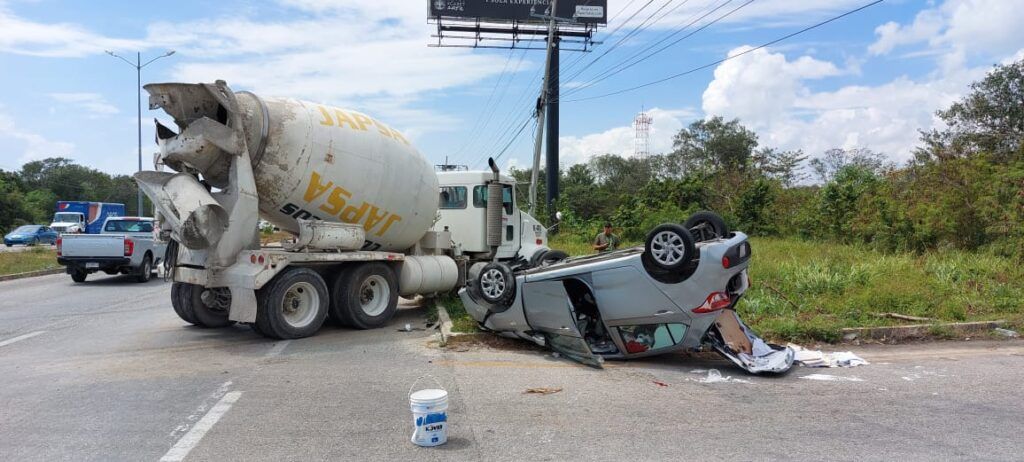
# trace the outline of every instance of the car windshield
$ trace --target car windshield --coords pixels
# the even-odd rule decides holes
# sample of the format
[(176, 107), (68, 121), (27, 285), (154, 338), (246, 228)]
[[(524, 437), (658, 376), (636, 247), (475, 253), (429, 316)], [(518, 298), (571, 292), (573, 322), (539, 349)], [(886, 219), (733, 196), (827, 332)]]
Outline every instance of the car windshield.
[(147, 221), (119, 220), (112, 220), (105, 223), (104, 231), (109, 232), (152, 232), (153, 229), (152, 222)]
[(53, 222), (77, 222), (80, 218), (80, 214), (74, 213), (56, 213), (53, 218)]
[(11, 234), (33, 234), (37, 232), (40, 228), (40, 226), (27, 225), (16, 228)]

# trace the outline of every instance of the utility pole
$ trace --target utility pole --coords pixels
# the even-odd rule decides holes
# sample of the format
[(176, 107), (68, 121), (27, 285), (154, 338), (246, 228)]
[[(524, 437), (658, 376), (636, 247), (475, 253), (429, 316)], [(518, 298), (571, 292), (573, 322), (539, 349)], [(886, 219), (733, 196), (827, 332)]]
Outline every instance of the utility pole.
[[(547, 114), (546, 153), (546, 200), (549, 224), (555, 224), (555, 203), (559, 197), (559, 179), (560, 171), (559, 158), (559, 101), (560, 94), (559, 87), (559, 39), (555, 36), (554, 43), (549, 47), (548, 64), (548, 72), (546, 110)], [(553, 227), (553, 231), (558, 229)]]
[[(141, 100), (141, 94), (142, 90), (141, 81), (141, 69), (159, 59), (173, 55), (175, 51), (171, 50), (162, 55), (152, 59), (143, 64), (141, 61), (141, 53), (137, 52), (136, 60), (134, 63), (127, 59), (111, 51), (106, 51), (107, 54), (120, 59), (136, 69), (137, 73), (137, 106), (138, 128), (138, 171), (142, 172), (142, 146), (141, 127), (142, 123), (141, 114), (142, 105)], [(137, 212), (138, 216), (144, 216), (143, 205), (143, 193), (140, 187), (137, 194)]]
[[(555, 68), (557, 72), (556, 24), (556, 8), (558, 0), (551, 0), (549, 14), (550, 18), (548, 27), (547, 54), (543, 86), (537, 108), (537, 116), (538, 122), (535, 142), (531, 181), (529, 192), (530, 210), (530, 215), (535, 216), (537, 188), (539, 177), (540, 156), (545, 127), (545, 110), (550, 109), (549, 102), (549, 93), (552, 74), (552, 55), (554, 52)], [(552, 184), (550, 183), (551, 173), (549, 157), (547, 178), (549, 182), (547, 186), (548, 190), (547, 196), (549, 207), (551, 203), (551, 192)], [(548, 146), (548, 154), (550, 157), (551, 144), (549, 139)], [(557, 133), (557, 111), (554, 125)], [(557, 191), (557, 177), (556, 175), (554, 187)], [(555, 82), (557, 94), (557, 76)], [(554, 146), (557, 151), (557, 139)], [(556, 171), (557, 169), (557, 153), (556, 154)]]

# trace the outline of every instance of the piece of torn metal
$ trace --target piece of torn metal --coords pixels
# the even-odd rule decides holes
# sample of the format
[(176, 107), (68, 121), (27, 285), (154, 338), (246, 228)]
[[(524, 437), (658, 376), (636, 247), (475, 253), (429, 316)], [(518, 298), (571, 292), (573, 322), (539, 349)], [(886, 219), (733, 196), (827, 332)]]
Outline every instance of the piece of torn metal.
[(820, 367), (824, 368), (845, 367), (853, 367), (870, 364), (869, 362), (849, 351), (841, 352), (824, 353), (818, 350), (810, 350), (794, 344), (790, 344), (787, 346), (795, 352), (795, 361), (805, 367)]

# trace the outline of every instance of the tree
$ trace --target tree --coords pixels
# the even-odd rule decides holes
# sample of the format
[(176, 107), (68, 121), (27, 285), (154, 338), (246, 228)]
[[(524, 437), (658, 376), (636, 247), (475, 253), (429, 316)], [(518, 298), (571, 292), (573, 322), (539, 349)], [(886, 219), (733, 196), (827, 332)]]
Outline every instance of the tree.
[(679, 132), (673, 139), (673, 151), (666, 156), (663, 175), (672, 178), (676, 178), (697, 172), (710, 173), (721, 170), (732, 171), (740, 171), (746, 169), (751, 159), (753, 151), (758, 145), (757, 135), (741, 125), (737, 118), (727, 122), (721, 117), (717, 116), (709, 119), (694, 122)]
[(885, 164), (885, 158), (881, 153), (877, 153), (867, 148), (860, 148), (848, 149), (834, 148), (826, 151), (822, 157), (810, 160), (809, 165), (823, 183), (827, 183), (833, 180), (840, 170), (848, 166), (853, 166), (876, 174), (880, 172)]
[(936, 111), (948, 127), (941, 131), (936, 130), (923, 134), (922, 139), (927, 146), (923, 154), (938, 157), (962, 157), (984, 152), (992, 154), (998, 163), (1021, 158), (1024, 153), (1024, 59), (1011, 64), (995, 66), (983, 80), (970, 84), (971, 93), (945, 110)]
[(790, 151), (781, 151), (777, 149), (765, 147), (755, 152), (752, 157), (752, 164), (757, 171), (766, 177), (777, 181), (786, 187), (792, 187), (806, 179), (808, 175), (800, 170), (800, 166), (807, 159), (802, 150)]

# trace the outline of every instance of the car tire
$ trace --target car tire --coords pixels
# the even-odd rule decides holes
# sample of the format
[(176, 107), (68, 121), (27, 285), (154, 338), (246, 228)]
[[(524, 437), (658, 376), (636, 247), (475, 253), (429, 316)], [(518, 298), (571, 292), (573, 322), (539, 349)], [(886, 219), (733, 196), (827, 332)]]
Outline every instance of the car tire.
[(709, 211), (698, 211), (692, 215), (683, 223), (683, 227), (691, 231), (694, 242), (702, 242), (728, 236), (729, 230), (724, 220), (718, 215)]
[(75, 269), (70, 273), (72, 280), (76, 283), (83, 283), (86, 281), (88, 273), (83, 270)]
[(11, 247), (14, 245), (10, 244), (5, 244), (6, 247)]
[[(229, 319), (230, 301), (230, 293), (227, 288), (208, 289), (202, 286), (194, 284), (180, 283), (184, 285), (179, 290), (179, 298), (180, 308), (183, 312), (188, 313), (193, 321), (188, 321), (200, 327), (209, 328), (220, 328), (230, 326), (236, 322)], [(204, 301), (204, 293), (206, 293), (206, 298)]]
[(40, 241), (38, 237), (36, 238), (34, 238), (32, 242), (28, 245), (35, 247), (33, 246), (38, 246), (40, 243)]
[(194, 315), (191, 311), (191, 304), (183, 303), (182, 298), (182, 292), (187, 289), (188, 284), (179, 282), (173, 282), (171, 290), (171, 299), (172, 307), (177, 315), (186, 322), (193, 325), (198, 325)]
[(314, 334), (319, 330), (327, 316), (329, 303), (328, 289), (322, 277), (312, 269), (299, 267), (292, 267), (277, 275), (257, 293), (257, 305), (256, 330), (266, 336), (278, 339), (294, 339), (308, 337)]
[(660, 225), (652, 230), (648, 235), (645, 241), (645, 250), (644, 255), (647, 260), (658, 269), (666, 271), (676, 271), (685, 268), (694, 256), (696, 251), (692, 235), (689, 230), (678, 224), (670, 223)]
[(530, 265), (531, 268), (546, 266), (559, 262), (570, 257), (566, 252), (558, 250), (549, 250), (551, 249), (538, 252), (531, 258)]
[(145, 255), (142, 263), (139, 269), (139, 273), (135, 276), (136, 282), (141, 283), (146, 283), (151, 280), (152, 274), (153, 265), (151, 256), (149, 254)]
[(330, 309), (332, 318), (339, 320), (341, 324), (358, 329), (370, 329), (382, 327), (392, 320), (397, 311), (398, 297), (398, 283), (394, 270), (386, 264), (377, 262), (360, 264), (349, 267), (338, 276), (332, 289)]
[(484, 267), (475, 281), (476, 289), (482, 298), (487, 302), (495, 305), (506, 306), (510, 305), (515, 298), (516, 287), (513, 272), (506, 264), (498, 262), (491, 262)]

